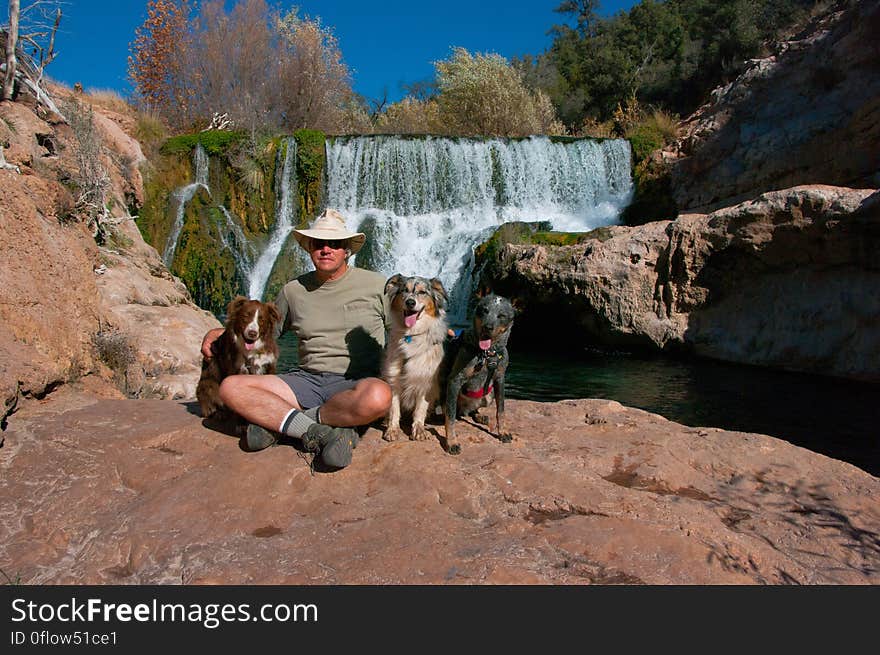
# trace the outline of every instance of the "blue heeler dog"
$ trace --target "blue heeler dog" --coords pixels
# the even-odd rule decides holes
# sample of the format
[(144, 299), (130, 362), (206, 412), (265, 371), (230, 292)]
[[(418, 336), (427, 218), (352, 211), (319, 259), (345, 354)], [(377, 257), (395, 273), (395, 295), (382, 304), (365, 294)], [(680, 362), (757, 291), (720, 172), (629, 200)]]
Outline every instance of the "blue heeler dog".
[(490, 429), (501, 442), (510, 442), (513, 436), (502, 428), (505, 394), (505, 374), (509, 361), (507, 345), (516, 312), (510, 301), (503, 297), (492, 294), (484, 297), (477, 303), (471, 326), (452, 342), (446, 354), (445, 370), (447, 374), (443, 407), (445, 414), (445, 437), (441, 442), (445, 450), (451, 454), (460, 454), (461, 447), (455, 436), (455, 422), (458, 417), (467, 415), (479, 423), (489, 425), (489, 419), (479, 415), (478, 410), (489, 405), (494, 396), (496, 415), (494, 430)]

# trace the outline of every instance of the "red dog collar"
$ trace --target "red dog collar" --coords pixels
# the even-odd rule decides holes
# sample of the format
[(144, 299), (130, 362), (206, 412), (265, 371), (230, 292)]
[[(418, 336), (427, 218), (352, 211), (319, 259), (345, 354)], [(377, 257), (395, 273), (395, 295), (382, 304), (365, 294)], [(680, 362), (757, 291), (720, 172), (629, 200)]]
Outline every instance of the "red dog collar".
[(474, 390), (467, 390), (462, 393), (467, 397), (477, 399), (481, 398), (485, 395), (487, 395), (493, 391), (493, 386), (490, 384), (484, 393), (483, 387), (478, 388)]

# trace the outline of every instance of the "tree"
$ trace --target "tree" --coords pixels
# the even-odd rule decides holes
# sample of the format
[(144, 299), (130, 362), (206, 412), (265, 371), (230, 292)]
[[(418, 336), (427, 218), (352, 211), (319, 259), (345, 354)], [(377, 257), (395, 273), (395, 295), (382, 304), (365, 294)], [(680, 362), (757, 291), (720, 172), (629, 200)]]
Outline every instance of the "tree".
[(398, 102), (390, 105), (375, 119), (375, 130), (380, 133), (409, 134), (435, 134), (443, 131), (438, 104), (435, 99), (421, 100), (408, 96)]
[(299, 16), (296, 9), (281, 15), (264, 0), (240, 0), (227, 12), (225, 0), (205, 0), (191, 19), (187, 0), (151, 0), (147, 18), (131, 47), (130, 70), (139, 95), (174, 127), (184, 129), (206, 127), (215, 113), (227, 114), (235, 125), (249, 130), (255, 139), (257, 132), (309, 128), (332, 132), (368, 122), (350, 86), (350, 74), (332, 32), (321, 25), (320, 20)]
[[(599, 0), (563, 0), (563, 2), (554, 9), (555, 12), (563, 14), (570, 14), (576, 21), (576, 32), (582, 38), (586, 38), (595, 36), (597, 29), (597, 25), (599, 18), (597, 13), (601, 4)], [(550, 32), (559, 35), (570, 29), (566, 26), (554, 25)]]
[(136, 29), (134, 42), (130, 45), (131, 55), (128, 59), (128, 75), (140, 100), (146, 107), (168, 117), (168, 113), (187, 112), (187, 93), (181, 91), (180, 79), (182, 61), (184, 56), (190, 8), (187, 0), (150, 0), (147, 4), (147, 17), (144, 23)]
[(6, 34), (6, 72), (4, 80), (2, 100), (12, 100), (15, 75), (17, 66), (16, 52), (18, 41), (20, 10), (19, 0), (10, 0), (9, 5), (9, 11), (10, 27)]
[(5, 36), (5, 75), (3, 81), (2, 100), (11, 100), (15, 90), (15, 79), (17, 75), (36, 97), (53, 112), (58, 113), (51, 98), (43, 91), (41, 85), (44, 69), (56, 56), (54, 45), (55, 38), (63, 13), (55, 0), (33, 0), (22, 7), (19, 0), (9, 0), (9, 26), (1, 31)]
[(448, 60), (435, 62), (439, 90), (438, 101), (441, 121), (448, 132), (464, 135), (514, 136), (555, 132), (562, 133), (562, 126), (557, 121), (550, 101), (542, 91), (533, 92), (526, 88), (521, 73), (498, 54), (472, 54), (460, 47), (453, 49), (453, 56)]
[(279, 107), (283, 114), (285, 128), (292, 130), (303, 128), (320, 129), (329, 132), (339, 131), (345, 121), (343, 117), (347, 107), (357, 104), (351, 86), (351, 75), (344, 61), (337, 40), (330, 29), (323, 27), (319, 18), (300, 17), (295, 9), (276, 19), (277, 29), (280, 36), (283, 55), (279, 60), (278, 81)]

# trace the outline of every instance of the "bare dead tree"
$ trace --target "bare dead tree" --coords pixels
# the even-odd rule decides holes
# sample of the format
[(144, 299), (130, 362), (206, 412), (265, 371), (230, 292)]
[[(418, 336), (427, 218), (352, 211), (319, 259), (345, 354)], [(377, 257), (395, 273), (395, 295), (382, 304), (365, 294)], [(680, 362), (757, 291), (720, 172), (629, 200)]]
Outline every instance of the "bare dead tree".
[(6, 68), (3, 87), (2, 100), (11, 100), (12, 98), (15, 76), (17, 65), (16, 51), (18, 46), (18, 39), (20, 12), (20, 5), (19, 0), (9, 0), (9, 13), (10, 25), (5, 35), (5, 60)]
[[(29, 45), (32, 54), (28, 55), (30, 64), (36, 73), (38, 83), (42, 80), (43, 72), (46, 66), (54, 60), (57, 54), (55, 50), (55, 39), (62, 17), (62, 11), (57, 0), (35, 0), (21, 10), (20, 30), (22, 25), (27, 31), (19, 34), (19, 40), (26, 53)], [(11, 3), (19, 4), (19, 0), (10, 0)]]
[(2, 28), (5, 44), (5, 70), (2, 96), (2, 100), (12, 100), (15, 92), (16, 79), (35, 96), (39, 104), (43, 105), (48, 111), (63, 119), (54, 102), (41, 86), (44, 69), (56, 56), (55, 39), (62, 17), (61, 4), (60, 0), (33, 0), (22, 7), (20, 0), (9, 0), (9, 26)]
[(388, 103), (388, 88), (386, 85), (383, 89), (382, 96), (379, 98), (372, 98), (368, 100), (371, 108), (369, 114), (371, 121), (375, 121), (379, 115), (383, 113), (387, 107)]

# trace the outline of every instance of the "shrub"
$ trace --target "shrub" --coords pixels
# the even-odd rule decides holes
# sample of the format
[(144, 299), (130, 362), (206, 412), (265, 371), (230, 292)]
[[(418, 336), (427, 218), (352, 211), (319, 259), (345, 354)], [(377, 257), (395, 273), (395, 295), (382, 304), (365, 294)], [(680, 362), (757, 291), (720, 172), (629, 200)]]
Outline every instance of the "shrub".
[(138, 112), (135, 130), (135, 137), (142, 145), (147, 152), (154, 152), (167, 137), (167, 132), (166, 128), (158, 114), (154, 112)]
[(92, 340), (100, 360), (105, 363), (118, 378), (123, 380), (128, 367), (136, 361), (135, 353), (126, 334), (114, 331), (101, 331), (93, 335)]
[(662, 111), (654, 111), (648, 116), (631, 125), (626, 131), (625, 135), (632, 145), (634, 160), (637, 164), (647, 159), (651, 153), (664, 147), (674, 141), (677, 135), (676, 118)]
[(448, 132), (459, 135), (501, 136), (505, 137), (555, 133), (564, 135), (564, 129), (558, 121), (548, 96), (542, 91), (531, 91), (525, 86), (522, 73), (513, 67), (506, 59), (496, 54), (472, 54), (463, 48), (454, 48), (450, 60), (435, 62), (439, 90), (438, 103), (442, 122)]
[(77, 170), (71, 181), (76, 192), (75, 207), (76, 213), (87, 225), (98, 243), (103, 243), (106, 236), (106, 225), (110, 218), (107, 202), (107, 196), (111, 186), (110, 176), (104, 164), (105, 150), (103, 143), (94, 123), (92, 108), (72, 98), (63, 104), (63, 110), (66, 115), (77, 145), (76, 152)]

